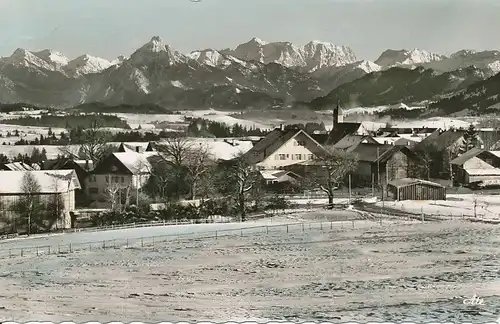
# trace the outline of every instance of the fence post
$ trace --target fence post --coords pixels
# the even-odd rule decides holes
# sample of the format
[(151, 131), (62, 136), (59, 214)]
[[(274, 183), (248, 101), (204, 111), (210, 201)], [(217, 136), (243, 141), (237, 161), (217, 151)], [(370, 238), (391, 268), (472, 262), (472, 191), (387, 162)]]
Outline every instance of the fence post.
[(90, 242), (89, 244), (89, 251), (91, 251), (91, 248), (92, 244)]
[(21, 256), (22, 258), (24, 254), (24, 250), (22, 247), (21, 249)]
[(154, 247), (155, 243), (155, 239), (153, 235), (152, 240), (152, 244)]
[(141, 247), (144, 247), (143, 237), (141, 237)]
[(113, 247), (116, 248), (116, 239), (114, 239), (113, 242)]
[(12, 257), (11, 250), (10, 248), (9, 251), (9, 258)]
[(243, 231), (241, 230), (240, 235), (242, 238), (243, 234)]
[(37, 245), (36, 250), (36, 255), (39, 256), (39, 249)]
[(323, 224), (322, 226), (323, 222), (321, 222), (320, 225), (320, 230), (323, 230)]
[(129, 240), (127, 237), (126, 244), (127, 249), (129, 245)]
[(58, 244), (58, 254), (60, 254), (60, 244)]
[(106, 248), (105, 241), (104, 239), (103, 241), (103, 249), (105, 249)]
[(331, 220), (330, 225), (330, 229), (332, 229), (333, 223)]
[(311, 223), (309, 223), (309, 230), (311, 230)]
[(286, 228), (286, 232), (289, 233), (289, 226), (287, 223)]
[(352, 220), (352, 227), (355, 228), (355, 222), (356, 221)]
[(304, 223), (302, 223), (302, 230), (304, 233)]
[(52, 254), (51, 253), (51, 248), (49, 244), (48, 249), (48, 255)]
[(268, 226), (266, 224), (266, 234), (270, 233), (269, 232)]

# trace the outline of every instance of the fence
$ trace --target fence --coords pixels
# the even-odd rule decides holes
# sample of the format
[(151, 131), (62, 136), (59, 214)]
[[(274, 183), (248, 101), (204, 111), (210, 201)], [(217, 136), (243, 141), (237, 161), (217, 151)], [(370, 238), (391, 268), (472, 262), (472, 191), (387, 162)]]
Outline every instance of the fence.
[[(431, 215), (420, 214), (422, 215), (401, 212), (392, 214), (385, 211), (381, 215), (375, 211), (352, 210), (357, 216), (337, 216), (336, 220), (317, 222), (304, 222), (299, 220), (295, 223), (255, 226), (213, 230), (209, 231), (197, 231), (186, 233), (165, 234), (159, 235), (98, 240), (82, 242), (75, 242), (66, 244), (50, 243), (36, 246), (16, 247), (0, 249), (0, 258), (19, 256), (34, 256), (72, 253), (80, 251), (93, 251), (101, 249), (137, 248), (153, 246), (162, 242), (189, 242), (207, 239), (216, 239), (224, 237), (235, 237), (259, 233), (283, 232), (288, 233), (294, 231), (303, 232), (307, 230), (326, 230), (350, 228), (360, 228), (358, 222), (367, 222), (371, 226), (382, 226), (419, 221), (419, 222), (453, 220), (471, 221), (465, 216), (452, 217)], [(110, 228), (116, 229), (158, 226), (180, 224), (192, 224), (192, 222), (184, 222), (170, 223), (156, 222), (157, 226), (150, 223), (125, 225)], [(109, 227), (104, 227), (99, 229), (88, 229), (88, 232), (95, 232)], [(45, 238), (57, 237), (49, 235)]]
[[(72, 253), (82, 251), (93, 251), (101, 249), (137, 248), (150, 247), (158, 243), (173, 242), (182, 243), (210, 239), (217, 239), (225, 237), (241, 237), (249, 234), (280, 232), (284, 233), (317, 230), (321, 231), (348, 228), (357, 228), (356, 224), (361, 221), (367, 221), (364, 217), (363, 219), (356, 219), (339, 221), (319, 222), (298, 222), (285, 224), (267, 225), (206, 231), (149, 236), (124, 238), (85, 242), (62, 244), (46, 244), (37, 246), (5, 248), (0, 250), (0, 259), (9, 257), (22, 256), (22, 257)], [(379, 225), (382, 226), (382, 218)], [(375, 222), (371, 222), (371, 224), (379, 224)]]

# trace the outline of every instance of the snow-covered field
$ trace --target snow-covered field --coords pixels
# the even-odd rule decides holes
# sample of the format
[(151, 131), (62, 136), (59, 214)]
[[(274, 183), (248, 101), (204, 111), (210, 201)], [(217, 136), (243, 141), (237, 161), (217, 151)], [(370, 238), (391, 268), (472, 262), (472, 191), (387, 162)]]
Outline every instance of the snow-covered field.
[[(498, 319), (500, 306), (500, 285), (497, 256), (500, 251), (500, 227), (459, 222), (427, 223), (391, 223), (385, 220), (382, 226), (378, 223), (356, 223), (354, 229), (350, 226), (312, 227), (290, 226), (288, 232), (282, 229), (215, 237), (197, 240), (158, 242), (141, 247), (139, 243), (129, 247), (88, 250), (70, 254), (15, 257), (4, 259), (0, 262), (1, 319), (55, 321), (140, 321), (145, 322), (210, 320), (214, 321), (249, 320), (274, 320), (330, 322), (366, 321), (399, 322), (490, 322)], [(475, 295), (484, 300), (482, 305), (465, 305), (464, 300)]]
[[(81, 232), (61, 234), (33, 236), (29, 238), (24, 237), (0, 241), (0, 257), (8, 255), (9, 249), (18, 250), (22, 248), (28, 251), (34, 252), (33, 247), (40, 246), (51, 246), (53, 251), (60, 246), (67, 250), (72, 243), (72, 249), (87, 248), (89, 243), (94, 243), (95, 246), (102, 245), (102, 241), (108, 241), (109, 245), (116, 239), (118, 244), (126, 244), (126, 240), (132, 241), (155, 236), (160, 237), (172, 236), (172, 238), (177, 238), (177, 235), (185, 235), (195, 233), (203, 233), (228, 230), (247, 228), (245, 231), (249, 232), (262, 230), (257, 227), (267, 225), (276, 224), (277, 220), (267, 219), (252, 221), (241, 223), (222, 223), (200, 224), (193, 224), (169, 226), (153, 227), (133, 228), (109, 231), (95, 232)], [(288, 220), (281, 223), (292, 223), (297, 222), (292, 220)]]
[(454, 195), (448, 193), (446, 201), (401, 201), (377, 202), (377, 206), (382, 206), (396, 209), (412, 213), (437, 216), (452, 217), (473, 217), (475, 215), (480, 218), (491, 219), (500, 219), (500, 195), (463, 194)]

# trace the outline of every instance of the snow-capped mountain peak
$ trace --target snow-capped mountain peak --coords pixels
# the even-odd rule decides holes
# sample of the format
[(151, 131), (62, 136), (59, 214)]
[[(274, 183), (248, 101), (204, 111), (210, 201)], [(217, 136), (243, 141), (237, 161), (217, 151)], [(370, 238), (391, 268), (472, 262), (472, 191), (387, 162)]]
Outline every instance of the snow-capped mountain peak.
[(169, 46), (164, 43), (162, 39), (158, 36), (154, 36), (151, 40), (133, 53), (128, 60), (134, 64), (140, 65), (149, 62), (153, 59), (161, 60), (163, 62), (171, 65), (177, 63), (186, 61), (186, 57), (178, 52), (174, 50)]
[(41, 51), (35, 52), (33, 52), (33, 54), (46, 62), (52, 65), (57, 69), (61, 68), (65, 66), (69, 63), (70, 60), (60, 52), (55, 52), (49, 49), (46, 49)]
[(450, 55), (452, 56), (449, 57), (455, 58), (462, 57), (475, 54), (477, 53), (477, 51), (469, 49), (464, 49), (459, 51), (458, 51)]
[(383, 52), (380, 56), (375, 62), (378, 65), (386, 67), (402, 65), (411, 65), (427, 63), (439, 61), (447, 57), (442, 55), (415, 48), (411, 50), (392, 50), (390, 49)]
[(363, 70), (367, 73), (377, 72), (381, 70), (382, 68), (382, 67), (371, 61), (363, 60), (355, 63), (356, 68), (358, 68)]
[(194, 51), (187, 55), (187, 57), (198, 62), (198, 63), (214, 67), (226, 67), (234, 62), (243, 63), (235, 58), (229, 55), (222, 54), (221, 52), (211, 49), (206, 49), (204, 50)]
[(302, 46), (295, 45), (287, 41), (279, 42), (265, 42), (255, 37), (249, 41), (238, 46), (233, 50), (225, 50), (221, 52), (225, 53), (245, 61), (257, 61), (265, 64), (272, 63), (277, 63), (292, 68), (298, 68), (307, 72), (312, 72), (326, 66), (341, 66), (352, 63), (357, 61), (356, 57), (350, 48), (343, 46), (338, 46), (331, 43), (319, 41), (312, 41)]
[(253, 37), (250, 41), (251, 42), (256, 43), (263, 46), (264, 45), (268, 44), (268, 42), (264, 41), (261, 39), (257, 37)]
[(49, 70), (55, 70), (56, 68), (51, 64), (50, 64), (36, 55), (26, 49), (18, 48), (13, 53), (11, 56), (4, 59), (4, 63), (16, 66), (34, 67)]
[(108, 68), (114, 64), (107, 60), (89, 55), (88, 54), (84, 54), (69, 62), (65, 68), (66, 72), (70, 75), (74, 76), (78, 76), (86, 74), (97, 73), (102, 71)]

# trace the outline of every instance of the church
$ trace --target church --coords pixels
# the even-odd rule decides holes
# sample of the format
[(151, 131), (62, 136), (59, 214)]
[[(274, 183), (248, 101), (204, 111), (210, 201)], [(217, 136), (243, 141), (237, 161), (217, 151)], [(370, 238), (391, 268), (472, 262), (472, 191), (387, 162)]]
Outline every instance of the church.
[(314, 139), (323, 145), (334, 145), (347, 135), (360, 135), (364, 133), (362, 128), (362, 123), (354, 122), (344, 122), (344, 115), (339, 103), (333, 110), (333, 125), (332, 129), (329, 134), (316, 134), (312, 135)]

